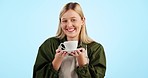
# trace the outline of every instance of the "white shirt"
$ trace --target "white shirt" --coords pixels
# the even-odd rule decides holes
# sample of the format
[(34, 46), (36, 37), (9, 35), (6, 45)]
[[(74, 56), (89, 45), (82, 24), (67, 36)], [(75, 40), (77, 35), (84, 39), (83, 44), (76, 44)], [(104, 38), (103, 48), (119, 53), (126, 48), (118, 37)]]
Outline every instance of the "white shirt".
[(78, 78), (78, 76), (76, 72), (74, 70), (78, 65), (77, 66), (77, 61), (75, 57), (67, 55), (63, 60), (62, 65), (61, 63), (61, 68), (59, 74), (59, 78)]
[[(66, 55), (68, 56), (64, 57), (63, 61), (61, 65), (61, 67), (59, 73), (59, 78), (78, 78), (78, 76), (76, 72), (75, 73), (75, 69), (78, 65), (77, 59), (73, 56)], [(87, 44), (86, 46), (86, 54), (85, 52), (86, 56), (87, 57), (88, 57), (87, 52)], [(89, 64), (89, 60), (88, 58), (88, 62)]]

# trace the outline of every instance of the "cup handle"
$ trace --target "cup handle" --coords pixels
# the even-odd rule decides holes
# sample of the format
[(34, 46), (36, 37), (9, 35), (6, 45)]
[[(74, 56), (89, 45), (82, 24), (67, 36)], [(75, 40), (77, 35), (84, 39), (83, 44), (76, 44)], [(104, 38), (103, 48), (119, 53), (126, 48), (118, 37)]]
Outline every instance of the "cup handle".
[(65, 50), (65, 47), (64, 43), (61, 43), (60, 46), (61, 50)]

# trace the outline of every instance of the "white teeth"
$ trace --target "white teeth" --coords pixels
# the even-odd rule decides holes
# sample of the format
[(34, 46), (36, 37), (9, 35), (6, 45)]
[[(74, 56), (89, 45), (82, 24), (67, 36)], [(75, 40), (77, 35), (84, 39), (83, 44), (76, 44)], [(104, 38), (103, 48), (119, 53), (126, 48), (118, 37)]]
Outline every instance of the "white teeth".
[(74, 31), (74, 29), (66, 29), (70, 32)]

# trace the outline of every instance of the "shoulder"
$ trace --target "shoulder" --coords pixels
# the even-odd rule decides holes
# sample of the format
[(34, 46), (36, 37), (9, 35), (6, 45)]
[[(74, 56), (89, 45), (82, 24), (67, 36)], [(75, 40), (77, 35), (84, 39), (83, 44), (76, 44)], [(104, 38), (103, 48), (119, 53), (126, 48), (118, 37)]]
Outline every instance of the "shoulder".
[(59, 38), (55, 37), (51, 37), (47, 39), (43, 42), (45, 43), (58, 42)]
[(59, 38), (55, 37), (51, 37), (47, 39), (42, 43), (41, 47), (42, 46), (46, 46), (49, 45), (47, 46), (57, 44), (59, 43)]
[(93, 47), (101, 47), (102, 45), (102, 44), (95, 41), (92, 42), (87, 44), (88, 46)]
[(103, 48), (102, 44), (95, 41), (92, 42), (88, 44), (87, 44), (90, 49), (92, 50), (96, 50), (102, 48), (103, 50)]

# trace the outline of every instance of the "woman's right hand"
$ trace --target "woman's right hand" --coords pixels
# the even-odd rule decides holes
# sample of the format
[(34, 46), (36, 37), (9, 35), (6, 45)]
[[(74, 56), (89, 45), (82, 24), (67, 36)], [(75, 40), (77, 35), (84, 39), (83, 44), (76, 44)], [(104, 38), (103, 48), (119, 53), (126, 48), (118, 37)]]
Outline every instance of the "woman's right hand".
[(58, 48), (56, 51), (55, 57), (53, 61), (52, 62), (53, 67), (55, 70), (59, 70), (60, 67), (64, 58), (67, 54), (68, 53)]
[(64, 58), (66, 56), (67, 52), (60, 49), (57, 49), (56, 51), (55, 58), (59, 59), (59, 60)]

